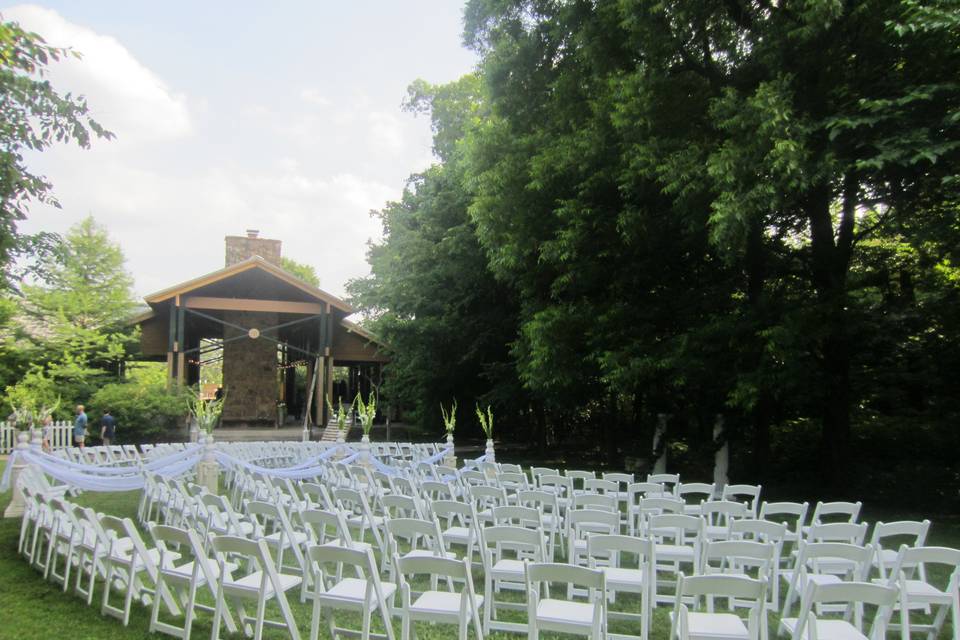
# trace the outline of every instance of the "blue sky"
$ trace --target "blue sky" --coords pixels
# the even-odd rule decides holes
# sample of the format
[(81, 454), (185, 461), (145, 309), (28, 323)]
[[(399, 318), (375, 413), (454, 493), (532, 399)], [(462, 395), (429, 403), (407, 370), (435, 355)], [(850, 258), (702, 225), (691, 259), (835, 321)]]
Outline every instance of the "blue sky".
[(416, 78), (442, 84), (473, 70), (476, 56), (461, 47), (462, 3), (451, 1), (353, 2), (112, 2), (94, 0), (5, 6), (0, 13), (43, 35), (51, 44), (74, 47), (84, 59), (57, 64), (49, 76), (58, 89), (86, 94), (98, 120), (117, 134), (117, 141), (98, 142), (90, 152), (61, 146), (29, 159), (32, 167), (51, 178), (63, 211), (36, 206), (23, 229), (63, 231), (88, 213), (109, 227), (112, 238), (121, 244), (141, 295), (223, 266), (223, 236), (258, 227), (262, 235), (284, 241), (284, 254), (316, 267), (325, 289), (340, 295), (347, 279), (368, 273), (364, 258), (367, 240), (379, 238), (379, 225), (367, 213), (400, 195), (407, 176), (431, 164), (429, 121), (400, 110), (407, 85)]

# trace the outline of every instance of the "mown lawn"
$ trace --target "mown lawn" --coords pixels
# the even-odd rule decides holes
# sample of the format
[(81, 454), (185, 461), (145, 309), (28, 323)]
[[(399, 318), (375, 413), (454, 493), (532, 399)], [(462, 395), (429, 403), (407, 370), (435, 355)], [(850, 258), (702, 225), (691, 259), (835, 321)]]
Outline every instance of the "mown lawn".
[[(66, 593), (58, 586), (44, 580), (41, 574), (30, 567), (16, 552), (20, 520), (0, 519), (0, 639), (127, 640), (138, 638), (165, 638), (169, 636), (148, 633), (149, 610), (135, 604), (129, 627), (124, 628), (118, 620), (101, 616), (99, 612), (100, 590), (94, 596), (95, 607), (90, 607), (70, 590)], [(77, 502), (104, 512), (135, 519), (138, 493), (99, 494), (87, 492), (78, 498)], [(934, 519), (929, 545), (960, 546), (960, 523), (955, 519)], [(654, 613), (651, 640), (668, 640), (669, 632), (668, 606), (662, 604)], [(424, 640), (456, 637), (455, 627), (418, 624), (418, 637)], [(298, 621), (303, 639), (308, 636), (311, 612), (309, 604), (301, 605), (297, 597), (291, 595), (290, 601)], [(867, 521), (903, 519), (917, 514), (872, 509), (865, 514)], [(201, 613), (194, 625), (192, 638), (210, 638), (211, 615)], [(616, 607), (635, 610), (639, 606), (635, 600), (620, 595)], [(338, 623), (359, 627), (359, 620), (338, 613)], [(612, 621), (611, 631), (634, 633), (639, 631)], [(267, 629), (264, 638), (289, 638), (285, 632)], [(770, 638), (776, 638), (777, 616), (770, 614)], [(8, 506), (10, 492), (0, 495), (0, 512)], [(502, 615), (503, 619), (522, 621), (524, 616), (520, 612)], [(519, 634), (493, 633), (490, 638), (518, 638)], [(477, 592), (482, 592), (482, 573), (474, 576)], [(950, 625), (948, 621), (941, 636), (943, 640), (950, 638)], [(325, 623), (321, 627), (320, 638), (329, 638)], [(400, 638), (399, 620), (394, 625), (396, 637)], [(230, 636), (224, 629), (223, 638), (245, 637), (241, 635)], [(497, 600), (510, 598), (507, 594), (500, 594)], [(543, 638), (562, 637), (543, 633)], [(268, 617), (278, 617), (274, 610)], [(375, 631), (379, 626), (374, 615)], [(0, 474), (5, 463), (0, 461)], [(945, 582), (945, 576), (938, 576)]]

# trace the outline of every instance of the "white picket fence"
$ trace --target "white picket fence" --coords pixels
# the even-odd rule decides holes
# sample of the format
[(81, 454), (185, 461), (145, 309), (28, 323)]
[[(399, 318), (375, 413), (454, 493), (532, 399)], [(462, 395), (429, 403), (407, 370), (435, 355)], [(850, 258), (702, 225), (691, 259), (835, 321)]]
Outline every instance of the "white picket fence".
[[(52, 424), (51, 444), (53, 449), (66, 448), (72, 446), (72, 434), (73, 426), (72, 422), (66, 421), (57, 421)], [(11, 422), (0, 423), (0, 455), (5, 454), (9, 454), (16, 447), (18, 430)]]

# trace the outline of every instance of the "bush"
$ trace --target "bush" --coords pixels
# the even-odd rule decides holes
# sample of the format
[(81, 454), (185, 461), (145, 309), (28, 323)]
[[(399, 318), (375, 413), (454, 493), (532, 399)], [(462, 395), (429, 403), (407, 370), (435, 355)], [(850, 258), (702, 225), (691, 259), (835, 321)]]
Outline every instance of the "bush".
[(99, 436), (99, 420), (104, 410), (109, 409), (117, 422), (116, 438), (115, 442), (136, 444), (174, 439), (180, 435), (177, 430), (182, 429), (187, 411), (187, 396), (183, 390), (177, 388), (167, 389), (162, 377), (155, 376), (150, 373), (133, 371), (128, 382), (106, 384), (91, 397), (87, 410), (90, 420), (90, 433)]

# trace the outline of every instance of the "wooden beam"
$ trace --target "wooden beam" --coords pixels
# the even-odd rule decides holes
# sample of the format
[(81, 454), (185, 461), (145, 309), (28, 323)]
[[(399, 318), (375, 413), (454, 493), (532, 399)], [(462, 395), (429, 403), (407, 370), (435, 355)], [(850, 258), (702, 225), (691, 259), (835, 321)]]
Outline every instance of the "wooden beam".
[(316, 315), (322, 313), (324, 309), (324, 304), (316, 303), (236, 298), (225, 298), (198, 296), (184, 297), (184, 304), (188, 308), (238, 311), (248, 311), (271, 312)]

